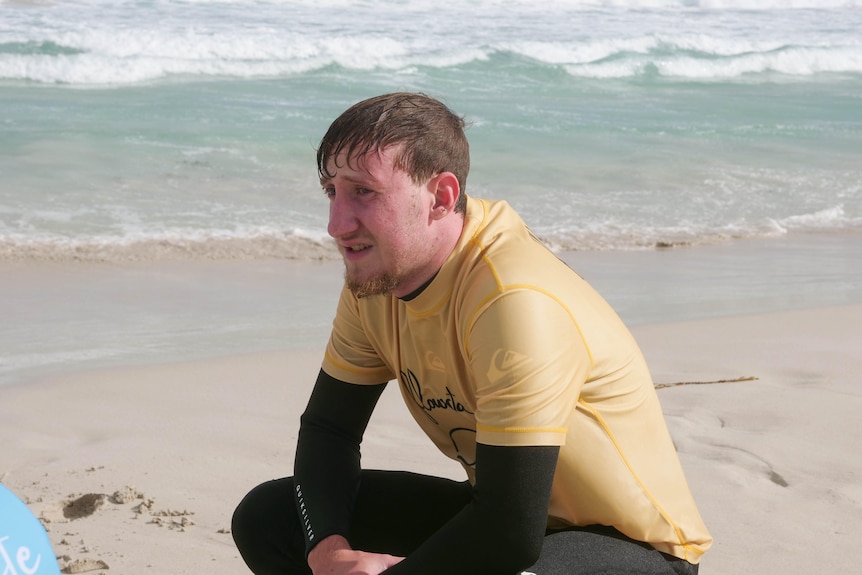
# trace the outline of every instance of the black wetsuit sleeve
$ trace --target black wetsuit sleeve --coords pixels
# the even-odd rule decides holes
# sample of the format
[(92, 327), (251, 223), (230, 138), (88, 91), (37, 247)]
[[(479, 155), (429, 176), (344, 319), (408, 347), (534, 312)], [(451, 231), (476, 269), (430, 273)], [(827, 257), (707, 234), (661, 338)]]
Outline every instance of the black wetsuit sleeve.
[(553, 446), (501, 447), (478, 444), (477, 449), (476, 478), (473, 499), (466, 507), (402, 562), (385, 571), (389, 575), (440, 575), (514, 574), (534, 564), (540, 554), (546, 529), (550, 492), (560, 447)]
[(346, 535), (360, 476), (360, 444), (369, 419), (386, 384), (372, 385), (354, 385), (335, 379), (321, 370), (305, 411), (301, 417), (294, 467), (295, 500), (305, 534), (306, 554), (320, 541), (330, 535), (337, 534)]

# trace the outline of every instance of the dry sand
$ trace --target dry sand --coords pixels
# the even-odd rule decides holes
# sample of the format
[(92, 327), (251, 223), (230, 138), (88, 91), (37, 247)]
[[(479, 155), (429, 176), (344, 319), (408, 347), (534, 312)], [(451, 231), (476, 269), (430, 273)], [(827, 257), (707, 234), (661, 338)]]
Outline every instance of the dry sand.
[[(189, 363), (104, 370), (59, 376), (0, 389), (0, 481), (20, 497), (45, 524), (55, 550), (67, 571), (115, 574), (237, 574), (246, 572), (228, 530), (233, 507), (247, 490), (263, 480), (290, 474), (299, 417), (319, 365), (320, 350), (259, 354)], [(636, 327), (634, 331), (651, 365), (665, 411), (692, 489), (716, 541), (701, 563), (704, 575), (848, 573), (858, 569), (857, 544), (862, 534), (862, 460), (856, 450), (860, 438), (859, 415), (862, 411), (862, 306), (849, 306)], [(459, 467), (438, 455), (403, 412), (395, 387), (391, 385), (372, 421), (364, 447), (364, 464), (369, 467), (403, 468), (461, 478)]]

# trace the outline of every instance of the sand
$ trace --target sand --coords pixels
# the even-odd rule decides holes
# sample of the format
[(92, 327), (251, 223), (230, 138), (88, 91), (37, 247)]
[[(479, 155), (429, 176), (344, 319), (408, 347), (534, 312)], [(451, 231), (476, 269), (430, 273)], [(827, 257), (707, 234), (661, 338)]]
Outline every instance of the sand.
[[(261, 481), (290, 474), (299, 418), (318, 367), (321, 349), (281, 351), (162, 365), (115, 368), (48, 376), (25, 384), (0, 387), (0, 480), (42, 520), (65, 571), (116, 574), (161, 573), (222, 575), (247, 572), (229, 535), (231, 510), (243, 495)], [(853, 305), (633, 327), (652, 368), (666, 416), (692, 489), (716, 541), (701, 563), (705, 575), (847, 573), (857, 569), (856, 549), (862, 530), (862, 460), (856, 450), (861, 435), (857, 419), (862, 411), (862, 305)], [(396, 388), (390, 385), (366, 435), (363, 463), (370, 468), (409, 469), (461, 479), (460, 467), (437, 454), (401, 408)]]

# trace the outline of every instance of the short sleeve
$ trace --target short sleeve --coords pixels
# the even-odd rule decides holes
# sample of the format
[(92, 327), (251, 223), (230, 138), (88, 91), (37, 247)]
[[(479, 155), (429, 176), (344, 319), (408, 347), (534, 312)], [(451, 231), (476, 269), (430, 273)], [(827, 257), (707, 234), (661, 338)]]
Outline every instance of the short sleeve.
[(339, 301), (332, 331), (326, 349), (322, 367), (325, 372), (336, 379), (355, 384), (379, 384), (395, 379), (392, 371), (384, 362), (372, 344), (363, 325), (363, 319), (357, 298), (345, 287), (342, 291)]
[(583, 386), (591, 371), (592, 360), (575, 318), (562, 302), (547, 294), (534, 289), (508, 290), (481, 311), (470, 332), (468, 351), (471, 367), (476, 381), (477, 441), (484, 444), (504, 446), (547, 445), (565, 445), (568, 425)]

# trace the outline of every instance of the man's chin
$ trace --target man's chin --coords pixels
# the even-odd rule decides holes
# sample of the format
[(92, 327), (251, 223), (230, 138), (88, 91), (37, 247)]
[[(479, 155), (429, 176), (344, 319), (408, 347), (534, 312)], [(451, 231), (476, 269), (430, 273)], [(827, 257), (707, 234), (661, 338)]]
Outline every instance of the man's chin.
[(349, 273), (345, 273), (345, 282), (349, 290), (358, 298), (362, 298), (377, 295), (386, 295), (391, 293), (398, 285), (398, 280), (393, 276), (386, 274), (364, 279), (359, 279), (352, 277)]

